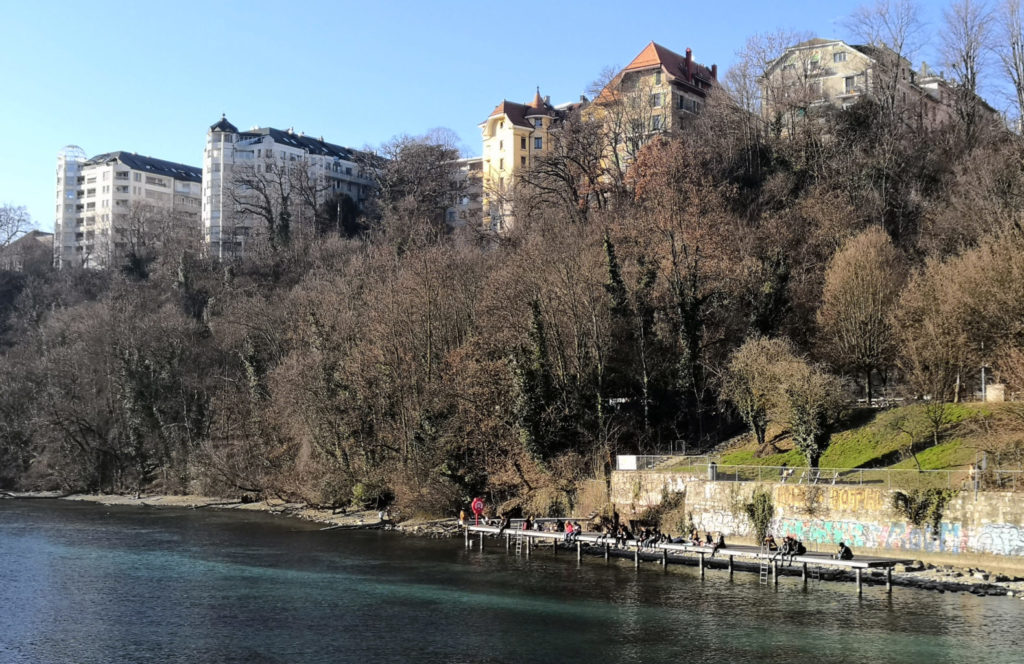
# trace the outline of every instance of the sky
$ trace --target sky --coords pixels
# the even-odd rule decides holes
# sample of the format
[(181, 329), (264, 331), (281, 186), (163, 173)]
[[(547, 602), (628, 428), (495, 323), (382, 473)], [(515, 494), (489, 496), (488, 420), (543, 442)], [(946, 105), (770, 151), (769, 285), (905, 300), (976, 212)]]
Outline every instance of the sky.
[[(682, 54), (689, 46), (700, 64), (718, 64), (721, 79), (749, 35), (781, 29), (809, 32), (822, 37), (851, 38), (843, 24), (860, 0), (752, 1), (642, 3), (591, 1), (497, 3), (395, 0), (262, 2), (176, 0), (169, 3), (0, 0), (0, 124), (6, 132), (0, 143), (0, 204), (26, 205), (37, 229), (53, 230), (56, 157), (63, 145), (79, 145), (89, 156), (122, 150), (201, 167), (207, 129), (224, 114), (241, 130), (254, 126), (290, 128), (353, 148), (377, 147), (398, 134), (419, 135), (439, 126), (451, 129), (460, 137), (467, 157), (481, 153), (479, 125), (502, 99), (527, 103), (538, 87), (554, 104), (577, 100), (607, 67), (624, 66), (652, 40)], [(922, 1), (929, 33), (939, 30), (941, 3)], [(936, 62), (935, 49), (925, 48), (919, 56)]]

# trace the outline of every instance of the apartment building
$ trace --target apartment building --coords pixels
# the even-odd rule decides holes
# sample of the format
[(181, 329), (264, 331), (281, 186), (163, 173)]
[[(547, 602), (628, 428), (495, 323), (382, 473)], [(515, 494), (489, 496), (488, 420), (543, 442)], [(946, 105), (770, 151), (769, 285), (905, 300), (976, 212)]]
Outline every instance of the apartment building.
[(601, 119), (610, 131), (646, 136), (682, 128), (689, 118), (703, 111), (708, 96), (717, 84), (718, 65), (705, 66), (696, 62), (691, 48), (686, 48), (684, 56), (652, 41), (624, 68), (608, 82), (588, 110), (591, 115)]
[(111, 266), (131, 249), (144, 225), (158, 214), (178, 225), (196, 227), (201, 211), (200, 196), (201, 170), (195, 167), (122, 151), (101, 154), (87, 159), (84, 151), (76, 146), (67, 146), (58, 153), (56, 218), (53, 246), (54, 266), (79, 265), (98, 268)]
[[(955, 118), (955, 86), (922, 64), (921, 70), (915, 70), (907, 59), (884, 47), (848, 44), (844, 41), (816, 38), (789, 47), (784, 54), (769, 65), (761, 82), (762, 94), (762, 112), (766, 118), (779, 122), (785, 128), (817, 106), (833, 106), (846, 109), (865, 96), (878, 95), (886, 90), (907, 124), (921, 128), (935, 129)], [(979, 109), (982, 116), (993, 121), (998, 120), (998, 112), (979, 98)]]
[(497, 232), (507, 231), (513, 223), (512, 208), (512, 196), (516, 175), (533, 164), (535, 159), (549, 153), (551, 134), (570, 113), (581, 108), (585, 101), (552, 106), (549, 97), (542, 97), (538, 88), (533, 100), (527, 104), (503, 100), (480, 126), (482, 132), (483, 150), (481, 171), (482, 195), (482, 218), (484, 227)]
[[(279, 207), (286, 199), (297, 222), (301, 220), (301, 212), (310, 208), (339, 203), (345, 196), (361, 206), (374, 187), (368, 169), (380, 161), (379, 157), (338, 145), (294, 131), (255, 127), (243, 132), (223, 117), (207, 131), (202, 173), (202, 228), (210, 253), (222, 258), (243, 254), (247, 243), (258, 233), (266, 230), (266, 221), (260, 214), (271, 216), (280, 213)], [(263, 202), (255, 200), (264, 193), (269, 194)]]

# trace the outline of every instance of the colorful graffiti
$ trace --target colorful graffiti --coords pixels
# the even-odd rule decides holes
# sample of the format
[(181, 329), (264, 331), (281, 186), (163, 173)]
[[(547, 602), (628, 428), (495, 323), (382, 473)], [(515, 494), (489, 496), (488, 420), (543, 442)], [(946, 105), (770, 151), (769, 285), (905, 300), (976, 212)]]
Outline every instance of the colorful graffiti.
[(900, 521), (874, 522), (781, 518), (774, 524), (776, 532), (785, 535), (793, 535), (806, 542), (821, 544), (835, 544), (841, 541), (856, 547), (894, 550), (954, 553), (969, 552), (970, 548), (964, 527), (957, 523), (941, 523), (939, 535), (933, 539), (930, 527), (921, 528)]
[[(1003, 522), (1006, 517), (1002, 508), (1009, 498), (998, 495), (975, 497), (968, 508), (954, 502), (945, 515), (952, 520), (942, 522), (934, 539), (930, 526), (918, 527), (903, 521), (895, 521), (887, 501), (888, 493), (878, 488), (825, 486), (820, 495), (821, 500), (814, 512), (807, 509), (809, 501), (807, 486), (775, 485), (776, 518), (772, 525), (775, 535), (793, 534), (808, 543), (818, 544), (823, 549), (830, 548), (841, 540), (856, 548), (912, 552), (947, 553), (977, 553), (1024, 557), (1024, 525)], [(686, 495), (686, 511), (692, 515), (696, 527), (702, 531), (723, 532), (727, 535), (751, 536), (751, 525), (739, 506), (750, 496), (745, 490), (754, 485), (728, 482), (710, 482), (682, 473), (665, 474), (653, 473), (617, 473), (613, 478), (612, 501), (637, 511), (658, 504), (665, 493), (680, 492)]]
[(1024, 528), (1009, 524), (989, 524), (982, 527), (978, 533), (968, 538), (968, 547), (973, 551), (981, 551), (1005, 555), (1024, 555)]

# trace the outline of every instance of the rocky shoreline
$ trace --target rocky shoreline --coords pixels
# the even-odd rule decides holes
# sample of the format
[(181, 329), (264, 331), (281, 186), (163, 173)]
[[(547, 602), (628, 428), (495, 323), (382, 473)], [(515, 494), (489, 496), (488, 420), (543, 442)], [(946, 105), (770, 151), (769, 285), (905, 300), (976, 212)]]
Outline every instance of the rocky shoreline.
[[(232, 510), (262, 512), (322, 524), (322, 530), (345, 529), (387, 529), (415, 536), (434, 538), (449, 538), (461, 535), (461, 529), (456, 518), (440, 519), (411, 519), (395, 523), (375, 510), (344, 511), (314, 508), (302, 503), (292, 503), (280, 500), (247, 501), (193, 495), (177, 496), (160, 495), (139, 497), (101, 494), (65, 494), (58, 492), (0, 492), (0, 498), (27, 499), (57, 499), (108, 505), (175, 508)], [(894, 585), (939, 592), (966, 592), (980, 596), (1000, 596), (1024, 599), (1024, 578), (992, 573), (978, 568), (930, 565), (917, 560), (913, 565), (896, 565), (892, 578)], [(828, 581), (847, 581), (855, 579), (852, 572), (826, 569), (821, 572), (820, 579)], [(864, 574), (864, 584), (885, 584), (884, 572), (875, 571)], [(796, 573), (786, 570), (783, 574)]]

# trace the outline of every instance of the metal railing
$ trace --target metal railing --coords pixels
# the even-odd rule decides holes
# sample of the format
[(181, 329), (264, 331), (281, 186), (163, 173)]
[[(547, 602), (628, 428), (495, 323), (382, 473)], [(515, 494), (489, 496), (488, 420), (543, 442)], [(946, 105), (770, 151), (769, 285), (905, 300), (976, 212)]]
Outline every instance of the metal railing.
[(974, 471), (968, 470), (929, 470), (882, 468), (817, 468), (755, 465), (724, 465), (708, 457), (635, 456), (637, 457), (619, 457), (618, 470), (647, 470), (691, 474), (698, 478), (716, 481), (747, 482), (770, 482), (797, 485), (865, 485), (891, 489), (940, 488), (994, 491), (1024, 491), (1024, 471), (991, 469)]

